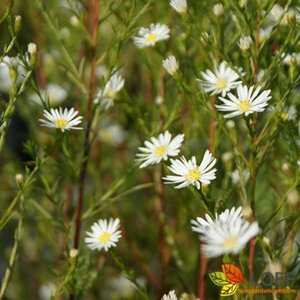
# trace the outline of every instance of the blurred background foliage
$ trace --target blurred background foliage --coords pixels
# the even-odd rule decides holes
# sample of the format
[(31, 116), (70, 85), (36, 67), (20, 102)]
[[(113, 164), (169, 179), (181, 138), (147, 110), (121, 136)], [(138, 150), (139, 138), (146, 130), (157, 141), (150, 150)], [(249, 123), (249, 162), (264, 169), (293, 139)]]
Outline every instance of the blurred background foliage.
[[(83, 158), (84, 131), (63, 133), (40, 127), (38, 122), (44, 108), (57, 106), (74, 107), (85, 117), (92, 50), (89, 28), (89, 1), (66, 1), (15, 0), (12, 11), (0, 26), (0, 49), (11, 42), (12, 37), (7, 26), (13, 26), (15, 15), (22, 15), (22, 25), (15, 45), (7, 55), (25, 58), (28, 42), (37, 43), (38, 61), (24, 91), (17, 99), (0, 157), (1, 211), (2, 217), (18, 193), (22, 191), (12, 216), (1, 230), (0, 246), (0, 278), (4, 275), (14, 243), (15, 231), (21, 218), (23, 223), (15, 268), (5, 299), (49, 299), (51, 294), (57, 299), (67, 299), (70, 291), (74, 291), (83, 299), (140, 299), (139, 295), (124, 275), (146, 287), (151, 299), (155, 299), (160, 288), (159, 230), (157, 225), (161, 217), (164, 221), (164, 233), (167, 243), (164, 254), (165, 264), (163, 293), (173, 288), (179, 293), (198, 294), (199, 239), (190, 229), (190, 220), (205, 213), (190, 189), (176, 190), (170, 186), (165, 186), (164, 213), (158, 211), (154, 167), (140, 170), (134, 160), (137, 149), (145, 139), (167, 129), (173, 134), (184, 133), (185, 139), (181, 152), (188, 157), (195, 155), (199, 160), (207, 148), (211, 146), (217, 159), (217, 178), (205, 191), (211, 200), (214, 211), (218, 212), (228, 207), (241, 205), (243, 196), (250, 194), (248, 159), (250, 152), (244, 120), (239, 118), (227, 122), (212, 110), (212, 99), (200, 89), (195, 80), (203, 71), (224, 60), (234, 66), (241, 67), (245, 73), (244, 84), (254, 84), (252, 63), (256, 58), (261, 76), (258, 81), (272, 91), (271, 109), (259, 115), (258, 131), (263, 133), (259, 149), (261, 164), (256, 183), (256, 218), (271, 244), (261, 237), (256, 249), (256, 275), (266, 269), (269, 261), (279, 261), (285, 269), (293, 270), (299, 274), (299, 136), (299, 62), (284, 63), (283, 53), (299, 53), (299, 19), (293, 18), (285, 25), (277, 21), (265, 38), (261, 29), (267, 30), (270, 20), (262, 15), (263, 11), (270, 12), (274, 4), (296, 11), (299, 17), (299, 1), (247, 1), (244, 6), (235, 0), (221, 0), (224, 11), (217, 16), (212, 10), (217, 1), (203, 0), (188, 0), (188, 15), (181, 16), (171, 9), (168, 1), (125, 0), (121, 1), (100, 0), (99, 31), (96, 52), (97, 57), (96, 86), (102, 88), (116, 67), (125, 79), (125, 87), (119, 94), (112, 108), (105, 111), (99, 110), (92, 129), (94, 137), (89, 160), (84, 199), (83, 224), (78, 258), (71, 257), (75, 209), (77, 201), (79, 173)], [(127, 271), (122, 272), (112, 254), (91, 252), (83, 243), (84, 232), (97, 219), (119, 216), (122, 226), (122, 238), (114, 252), (122, 259)], [(171, 30), (171, 39), (152, 48), (137, 49), (131, 40), (140, 27), (146, 27), (153, 22), (167, 23)], [(181, 75), (179, 79), (168, 76), (162, 68), (162, 59), (172, 53), (180, 61)], [(242, 35), (250, 35), (254, 40), (260, 38), (259, 48), (242, 52), (237, 43)], [(243, 256), (233, 258), (246, 273), (248, 249), (244, 249)], [(9, 91), (2, 90), (0, 95), (1, 113), (5, 110), (9, 97)], [(217, 299), (218, 294), (207, 280), (207, 299)], [(209, 271), (219, 268), (222, 258), (207, 262)], [(209, 145), (212, 118), (216, 123), (213, 145)], [(26, 188), (22, 184), (37, 169)], [(16, 181), (16, 174), (22, 174), (23, 178)], [(289, 110), (292, 106), (294, 113), (292, 117)], [(239, 177), (245, 171), (244, 181)], [(243, 155), (246, 161), (236, 158)], [(51, 94), (50, 84), (55, 85)]]

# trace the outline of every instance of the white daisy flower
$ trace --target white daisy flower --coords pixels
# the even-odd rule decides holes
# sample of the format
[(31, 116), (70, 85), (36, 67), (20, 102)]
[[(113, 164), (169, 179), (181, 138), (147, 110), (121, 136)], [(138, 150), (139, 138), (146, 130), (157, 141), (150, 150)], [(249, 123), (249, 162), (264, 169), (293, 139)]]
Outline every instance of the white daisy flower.
[(260, 233), (260, 229), (257, 222), (250, 223), (243, 218), (242, 211), (242, 207), (237, 208), (233, 207), (231, 210), (227, 209), (222, 213), (220, 215), (216, 214), (216, 219), (212, 220), (210, 216), (206, 214), (205, 219), (199, 217), (191, 221), (192, 226), (192, 230), (200, 234), (200, 238), (203, 243), (203, 248), (204, 252), (207, 257), (215, 257), (229, 253), (237, 254), (243, 249), (249, 240)]
[(268, 104), (268, 100), (272, 98), (269, 95), (271, 90), (264, 91), (259, 95), (260, 89), (261, 91), (261, 86), (258, 86), (254, 91), (254, 86), (251, 86), (248, 90), (248, 87), (240, 85), (237, 89), (237, 97), (230, 93), (228, 95), (229, 100), (222, 97), (218, 98), (225, 104), (219, 105), (215, 105), (219, 111), (227, 111), (232, 112), (224, 115), (225, 118), (231, 118), (240, 115), (244, 114), (246, 116), (255, 112), (263, 112)]
[(184, 156), (179, 159), (174, 159), (176, 160), (171, 159), (171, 166), (168, 167), (170, 171), (177, 175), (169, 175), (163, 178), (166, 184), (179, 184), (174, 188), (182, 188), (186, 187), (190, 185), (196, 186), (197, 190), (201, 188), (201, 183), (207, 185), (211, 183), (209, 182), (216, 178), (215, 173), (217, 171), (216, 168), (213, 168), (216, 163), (216, 160), (208, 150), (206, 150), (202, 162), (198, 167), (196, 160), (197, 159), (193, 156), (188, 162)]
[(164, 60), (163, 61), (163, 66), (166, 71), (172, 76), (177, 72), (179, 68), (179, 64), (176, 59), (172, 54), (171, 56), (170, 56)]
[(43, 110), (43, 115), (48, 120), (40, 119), (38, 120), (41, 122), (41, 126), (43, 126), (51, 128), (55, 128), (59, 129), (63, 132), (66, 130), (74, 129), (77, 130), (83, 129), (81, 127), (77, 127), (77, 125), (81, 123), (83, 117), (81, 116), (77, 116), (78, 112), (74, 110), (74, 107), (69, 110), (66, 108), (63, 110), (60, 106), (59, 109), (55, 109), (51, 108), (49, 113), (47, 110)]
[(158, 23), (156, 24), (152, 23), (149, 28), (145, 28), (143, 27), (139, 29), (138, 35), (133, 38), (134, 42), (138, 48), (143, 48), (151, 46), (153, 46), (159, 41), (165, 40), (169, 39), (169, 34), (170, 30), (168, 26), (163, 24)]
[(106, 109), (110, 108), (114, 103), (114, 99), (116, 99), (117, 93), (123, 88), (125, 81), (116, 71), (110, 78), (109, 80), (106, 84), (103, 90), (99, 89), (97, 96), (97, 97), (94, 101), (95, 105), (96, 104), (101, 100), (101, 105)]
[(135, 160), (142, 162), (139, 168), (143, 168), (151, 165), (160, 163), (163, 160), (167, 160), (169, 156), (177, 156), (180, 151), (181, 145), (184, 139), (184, 134), (180, 134), (176, 136), (172, 139), (172, 135), (167, 131), (163, 133), (160, 133), (158, 137), (151, 137), (149, 141), (144, 142), (145, 147), (140, 147), (138, 148), (142, 153), (135, 154), (138, 158)]
[(239, 48), (243, 51), (247, 51), (250, 47), (252, 43), (252, 38), (249, 36), (243, 36), (239, 39), (238, 44)]
[(85, 238), (85, 242), (90, 249), (95, 250), (100, 250), (104, 249), (107, 252), (109, 248), (117, 246), (115, 245), (121, 237), (121, 231), (119, 230), (120, 224), (120, 219), (111, 219), (108, 220), (106, 219), (101, 219), (94, 223), (91, 227), (91, 232), (86, 232), (88, 237)]
[(181, 14), (186, 12), (187, 10), (187, 4), (186, 0), (171, 0), (170, 2), (170, 6), (176, 11)]
[(206, 92), (211, 92), (212, 95), (218, 94), (222, 94), (222, 96), (225, 96), (227, 92), (241, 84), (242, 81), (238, 81), (239, 76), (234, 70), (227, 66), (226, 62), (224, 60), (217, 69), (215, 66), (215, 74), (211, 70), (207, 70), (204, 72), (200, 72), (204, 80), (198, 79), (197, 78), (197, 82), (203, 87)]
[(170, 291), (168, 294), (164, 294), (161, 300), (177, 300), (177, 297), (174, 290)]

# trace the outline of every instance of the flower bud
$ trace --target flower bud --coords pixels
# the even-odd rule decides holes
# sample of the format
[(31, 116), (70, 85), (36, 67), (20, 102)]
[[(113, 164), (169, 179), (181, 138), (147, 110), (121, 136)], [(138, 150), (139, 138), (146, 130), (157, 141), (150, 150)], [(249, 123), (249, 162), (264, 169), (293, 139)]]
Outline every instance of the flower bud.
[(296, 189), (292, 189), (294, 190), (289, 191), (287, 195), (287, 200), (288, 204), (292, 207), (290, 208), (297, 209), (299, 207), (300, 201), (300, 197), (298, 191)]
[(24, 178), (22, 174), (21, 173), (17, 173), (15, 176), (16, 183), (19, 185), (20, 185), (24, 182)]
[(214, 14), (215, 14), (216, 17), (219, 17), (223, 15), (224, 11), (223, 5), (218, 3), (219, 4), (215, 4), (212, 9)]
[(15, 18), (14, 23), (14, 29), (17, 34), (20, 30), (22, 26), (22, 17), (19, 15), (18, 14)]
[(28, 61), (31, 66), (34, 66), (36, 64), (37, 58), (37, 45), (34, 43), (29, 43), (28, 46)]

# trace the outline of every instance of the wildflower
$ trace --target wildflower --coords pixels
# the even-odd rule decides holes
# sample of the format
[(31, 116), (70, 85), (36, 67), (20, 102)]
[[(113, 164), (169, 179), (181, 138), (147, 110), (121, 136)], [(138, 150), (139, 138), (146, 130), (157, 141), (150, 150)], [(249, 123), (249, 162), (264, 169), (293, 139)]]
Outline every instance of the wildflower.
[(188, 162), (184, 156), (179, 159), (175, 160), (171, 159), (171, 165), (168, 169), (172, 172), (177, 175), (169, 175), (163, 178), (166, 184), (179, 184), (174, 188), (182, 188), (186, 187), (190, 185), (196, 186), (197, 190), (201, 188), (201, 183), (207, 185), (211, 183), (209, 182), (216, 178), (215, 173), (217, 168), (213, 168), (216, 163), (216, 160), (208, 150), (206, 150), (202, 162), (198, 167), (196, 160), (197, 159), (193, 156)]
[(0, 63), (0, 92), (8, 93), (7, 92), (13, 87), (14, 83), (15, 80), (18, 87), (22, 82), (26, 74), (26, 71), (21, 61), (18, 57), (14, 57), (4, 56), (3, 60)]
[[(231, 171), (230, 177), (231, 175), (232, 184), (235, 185), (239, 183), (241, 179), (240, 177), (240, 173), (238, 169), (235, 169), (232, 173)], [(250, 172), (246, 170), (245, 170), (243, 171), (242, 172), (242, 177), (244, 182), (247, 182), (249, 180), (250, 176)]]
[(121, 126), (117, 124), (112, 124), (114, 125), (110, 125), (104, 128), (99, 131), (99, 136), (101, 140), (102, 141), (106, 143), (114, 146), (118, 146), (122, 144), (126, 138), (127, 136), (127, 132), (124, 130), (123, 130)]
[(200, 240), (204, 243), (203, 248), (204, 252), (207, 257), (216, 257), (224, 254), (231, 253), (235, 254), (239, 253), (249, 240), (260, 233), (260, 229), (257, 222), (250, 223), (243, 218), (242, 211), (242, 207), (237, 208), (233, 207), (231, 210), (227, 209), (219, 215), (217, 213), (214, 221), (209, 215), (205, 214), (205, 219), (199, 217), (191, 221), (192, 226), (192, 230), (200, 234)]
[(290, 105), (290, 106), (285, 108), (283, 112), (281, 112), (280, 117), (283, 119), (281, 120), (287, 121), (285, 120), (291, 121), (295, 121), (297, 118), (297, 110), (295, 105)]
[(236, 72), (226, 65), (224, 60), (217, 69), (215, 66), (215, 74), (211, 70), (207, 70), (204, 72), (200, 72), (204, 80), (197, 79), (198, 83), (203, 87), (206, 92), (211, 92), (211, 95), (220, 94), (224, 97), (229, 90), (234, 89), (239, 85), (240, 85), (242, 81), (238, 81), (239, 76)]
[(109, 248), (117, 246), (115, 245), (121, 237), (121, 231), (119, 230), (120, 224), (120, 219), (111, 219), (108, 220), (106, 219), (101, 219), (94, 223), (91, 227), (92, 232), (86, 232), (88, 237), (85, 238), (85, 242), (90, 249), (95, 250), (100, 250), (104, 249), (107, 252)]
[(261, 28), (260, 29), (258, 33), (258, 37), (259, 43), (262, 43), (269, 38), (272, 32), (273, 28), (272, 26), (267, 26), (269, 27)]
[(268, 100), (272, 98), (269, 95), (271, 91), (267, 90), (263, 92), (259, 95), (261, 88), (259, 85), (254, 91), (254, 86), (250, 86), (249, 90), (247, 86), (239, 86), (237, 89), (237, 97), (230, 93), (228, 93), (229, 100), (222, 97), (218, 98), (225, 104), (219, 105), (215, 105), (218, 110), (223, 111), (232, 112), (224, 115), (225, 118), (231, 118), (240, 115), (244, 114), (246, 116), (255, 112), (260, 112), (264, 111), (266, 106), (268, 105)]
[(285, 65), (289, 65), (290, 66), (294, 64), (296, 65), (300, 65), (300, 53), (296, 53), (286, 54), (284, 53), (283, 52), (282, 57), (284, 57), (283, 62)]
[(77, 130), (83, 129), (80, 127), (76, 127), (77, 125), (81, 123), (83, 117), (81, 116), (77, 116), (78, 112), (74, 110), (74, 107), (69, 110), (66, 108), (63, 110), (60, 106), (59, 109), (55, 109), (51, 108), (50, 111), (44, 110), (43, 114), (44, 116), (47, 120), (41, 119), (38, 120), (41, 122), (41, 126), (43, 126), (51, 128), (55, 128), (59, 129), (63, 132), (66, 130), (74, 129)]
[(168, 130), (166, 132), (159, 134), (158, 138), (152, 136), (149, 141), (144, 142), (145, 147), (141, 147), (137, 148), (143, 153), (138, 153), (136, 156), (138, 157), (137, 161), (144, 162), (140, 166), (141, 169), (147, 166), (160, 163), (163, 160), (167, 160), (169, 156), (177, 156), (180, 150), (180, 148), (184, 138), (184, 134), (180, 134), (176, 136), (172, 140), (172, 137)]
[(242, 51), (247, 51), (250, 47), (251, 43), (252, 45), (252, 40), (250, 36), (243, 36), (239, 39), (238, 44), (238, 45)]
[(153, 46), (159, 41), (166, 40), (169, 38), (169, 34), (170, 30), (167, 25), (162, 24), (158, 23), (156, 24), (152, 23), (149, 28), (145, 28), (143, 27), (139, 30), (138, 35), (133, 38), (135, 43), (138, 48), (143, 48), (151, 46)]
[(284, 13), (284, 9), (278, 4), (275, 4), (272, 8), (268, 16), (269, 19), (275, 23), (277, 23), (282, 17)]
[(174, 290), (171, 290), (168, 294), (164, 294), (161, 300), (177, 300), (177, 297)]
[(218, 3), (214, 5), (212, 9), (214, 14), (215, 14), (216, 17), (219, 17), (223, 15), (224, 11), (223, 5), (220, 3)]
[(106, 84), (103, 90), (99, 89), (96, 100), (93, 102), (97, 104), (99, 102), (99, 98), (103, 102), (101, 103), (104, 108), (107, 109), (114, 105), (114, 99), (115, 101), (118, 92), (123, 88), (125, 81), (116, 71), (110, 78), (108, 82)]
[(187, 9), (187, 4), (186, 0), (171, 0), (170, 2), (170, 6), (179, 13), (182, 14), (182, 13), (186, 13)]
[(176, 58), (172, 55), (167, 58), (168, 59), (163, 60), (163, 66), (166, 71), (172, 76), (177, 72), (179, 68), (179, 64), (176, 59)]
[[(46, 90), (41, 90), (41, 92), (40, 92), (44, 102), (48, 102), (51, 106), (56, 106), (60, 104), (65, 100), (67, 96), (67, 92), (64, 88), (57, 84), (53, 83), (49, 83), (46, 88)], [(42, 102), (40, 98), (37, 94), (32, 95), (32, 100), (38, 104), (42, 104)]]

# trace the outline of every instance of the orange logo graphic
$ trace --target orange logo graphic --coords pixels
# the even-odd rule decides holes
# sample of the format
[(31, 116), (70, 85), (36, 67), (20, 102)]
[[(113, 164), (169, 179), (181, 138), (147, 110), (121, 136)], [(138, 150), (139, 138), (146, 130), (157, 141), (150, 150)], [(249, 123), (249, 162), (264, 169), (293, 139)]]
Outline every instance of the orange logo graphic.
[(233, 264), (222, 264), (222, 271), (224, 272), (215, 272), (209, 273), (209, 276), (215, 285), (220, 286), (222, 287), (221, 291), (220, 296), (224, 297), (229, 296), (235, 294), (238, 288), (239, 284), (243, 282), (243, 276), (241, 271), (238, 267)]

